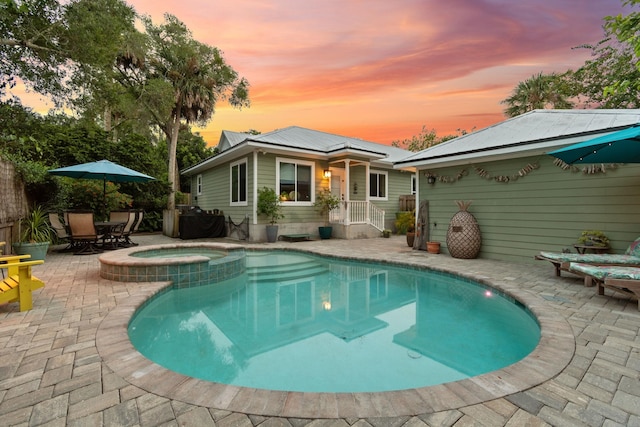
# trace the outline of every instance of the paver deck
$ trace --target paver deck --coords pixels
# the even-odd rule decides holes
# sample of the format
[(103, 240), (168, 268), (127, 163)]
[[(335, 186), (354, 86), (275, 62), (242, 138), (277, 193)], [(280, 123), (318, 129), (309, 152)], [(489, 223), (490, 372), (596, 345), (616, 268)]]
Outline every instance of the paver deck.
[[(458, 382), (395, 395), (331, 395), (300, 393), (293, 395), (217, 385), (212, 395), (212, 385), (178, 376), (167, 378), (166, 373), (131, 349), (123, 327), (138, 303), (167, 284), (114, 282), (99, 277), (98, 255), (75, 256), (67, 253), (49, 253), (45, 264), (34, 267), (34, 273), (46, 283), (45, 288), (34, 292), (34, 309), (19, 313), (17, 304), (0, 305), (0, 425), (49, 426), (162, 426), (322, 426), (465, 426), (472, 425), (495, 426), (551, 425), (564, 426), (640, 426), (640, 314), (635, 301), (619, 295), (598, 296), (595, 288), (585, 288), (580, 277), (556, 277), (548, 263), (509, 263), (485, 260), (461, 260), (409, 249), (402, 235), (388, 239), (328, 240), (292, 243), (255, 244), (250, 246), (300, 249), (353, 258), (361, 257), (417, 264), (457, 272), (498, 286), (525, 298), (536, 314), (543, 316), (548, 330), (569, 332), (566, 336), (551, 333), (539, 361), (507, 367), (508, 381), (500, 375), (478, 377), (462, 388)], [(142, 245), (177, 242), (162, 235), (137, 235), (135, 240)], [(318, 413), (322, 418), (298, 416), (300, 406), (307, 413)], [(357, 409), (364, 407), (376, 409), (361, 416)], [(327, 417), (327, 408), (333, 408), (333, 416)], [(140, 384), (140, 376), (149, 380)]]

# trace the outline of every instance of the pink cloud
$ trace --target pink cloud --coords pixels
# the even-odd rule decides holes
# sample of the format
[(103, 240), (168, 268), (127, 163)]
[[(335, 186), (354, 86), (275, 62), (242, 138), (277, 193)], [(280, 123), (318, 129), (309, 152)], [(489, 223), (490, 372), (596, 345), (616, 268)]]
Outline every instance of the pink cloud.
[(233, 113), (221, 104), (212, 122), (203, 132), (211, 143), (217, 142), (221, 129), (242, 130), (254, 128), (264, 132), (289, 125), (307, 126), (386, 143), (418, 133), (424, 124), (442, 134), (454, 133), (456, 129), (479, 128), (503, 120), (501, 100), (506, 98), (517, 83), (539, 72), (559, 72), (582, 65), (589, 52), (571, 50), (576, 45), (598, 41), (602, 36), (603, 16), (617, 14), (622, 10), (622, 0), (599, 0), (595, 1), (557, 0), (518, 1), (508, 0), (351, 0), (234, 0), (128, 0), (138, 13), (151, 15), (157, 24), (165, 12), (173, 14), (190, 28), (196, 39), (222, 49), (228, 62), (251, 83), (252, 108)]

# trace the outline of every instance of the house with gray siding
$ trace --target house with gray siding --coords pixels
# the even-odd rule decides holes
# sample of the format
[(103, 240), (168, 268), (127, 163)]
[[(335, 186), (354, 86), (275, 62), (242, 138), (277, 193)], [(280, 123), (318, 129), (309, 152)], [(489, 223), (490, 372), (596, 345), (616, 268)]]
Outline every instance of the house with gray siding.
[(316, 194), (323, 189), (328, 189), (342, 201), (339, 208), (331, 212), (330, 219), (334, 237), (351, 239), (356, 238), (378, 237), (383, 229), (392, 229), (396, 214), (399, 210), (399, 197), (414, 193), (416, 184), (413, 166), (394, 167), (394, 163), (410, 155), (408, 151), (359, 139), (293, 126), (258, 135), (226, 131), (222, 132), (216, 155), (181, 172), (191, 180), (191, 202), (204, 210), (220, 210), (234, 224), (247, 223), (250, 241), (266, 241), (265, 226), (269, 219), (258, 216), (256, 209), (258, 189), (265, 187), (273, 188), (280, 196), (284, 218), (278, 221), (280, 235), (291, 234), (307, 234), (317, 238), (319, 226), (325, 225), (325, 220), (314, 205)]
[(547, 154), (556, 149), (618, 131), (640, 123), (640, 110), (535, 110), (478, 131), (461, 136), (420, 152), (411, 154), (394, 163), (397, 169), (415, 168), (417, 176), (416, 206), (428, 201), (428, 239), (441, 241), (441, 250), (446, 253), (447, 232), (451, 218), (458, 210), (455, 200), (473, 201), (468, 211), (475, 216), (482, 234), (481, 258), (514, 261), (532, 261), (540, 250), (548, 251), (575, 250), (573, 246), (583, 230), (601, 230), (611, 239), (611, 253), (622, 253), (633, 240), (640, 236), (640, 165), (628, 164), (568, 165)]

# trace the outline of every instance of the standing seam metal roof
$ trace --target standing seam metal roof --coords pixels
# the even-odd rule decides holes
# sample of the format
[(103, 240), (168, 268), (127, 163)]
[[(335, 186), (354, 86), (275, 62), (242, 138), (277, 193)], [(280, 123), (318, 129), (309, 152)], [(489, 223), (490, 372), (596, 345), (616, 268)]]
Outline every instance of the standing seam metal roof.
[[(475, 132), (470, 133), (437, 145), (401, 159), (399, 164), (444, 160), (464, 155), (468, 158), (480, 158), (509, 147), (515, 153), (521, 149), (531, 149), (536, 145), (555, 146), (559, 147), (576, 141), (567, 141), (569, 137), (584, 136), (584, 140), (608, 132), (613, 132), (640, 122), (640, 109), (618, 110), (534, 110)], [(557, 140), (557, 144), (549, 143)]]

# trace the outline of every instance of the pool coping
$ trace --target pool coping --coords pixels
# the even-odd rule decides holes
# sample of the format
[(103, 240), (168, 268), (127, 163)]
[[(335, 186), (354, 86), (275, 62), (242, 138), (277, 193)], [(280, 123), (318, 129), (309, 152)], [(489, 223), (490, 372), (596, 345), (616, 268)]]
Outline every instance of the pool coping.
[[(522, 303), (536, 317), (541, 329), (540, 341), (535, 349), (525, 358), (500, 370), (458, 381), (414, 389), (369, 393), (316, 393), (275, 391), (227, 385), (197, 379), (173, 372), (147, 359), (133, 347), (128, 336), (128, 324), (137, 309), (155, 294), (170, 286), (171, 282), (144, 282), (128, 299), (119, 302), (100, 324), (96, 337), (96, 346), (99, 354), (109, 368), (128, 382), (144, 390), (167, 398), (201, 406), (256, 415), (295, 418), (362, 418), (404, 416), (455, 409), (489, 401), (527, 390), (557, 376), (571, 362), (576, 346), (573, 331), (565, 319), (547, 306), (543, 298), (530, 292), (508, 284), (443, 268), (427, 267), (408, 259), (406, 262), (386, 262), (387, 264), (437, 270), (473, 280), (496, 289)], [(215, 249), (251, 249), (244, 245), (228, 244), (206, 244)], [(346, 258), (360, 261), (385, 262), (372, 257), (357, 256)], [(113, 258), (130, 256), (130, 249), (111, 253)], [(329, 255), (312, 249), (292, 249), (289, 251)]]

